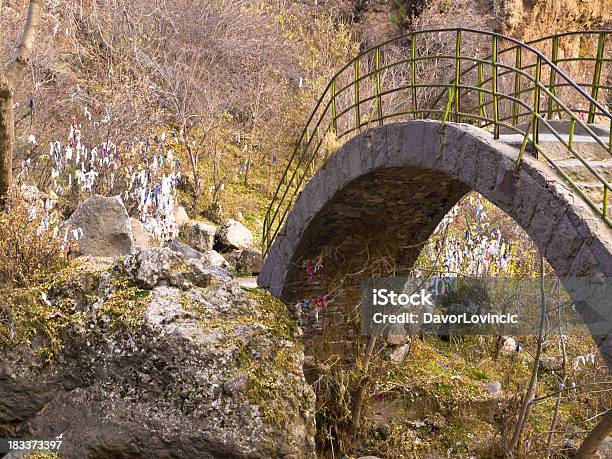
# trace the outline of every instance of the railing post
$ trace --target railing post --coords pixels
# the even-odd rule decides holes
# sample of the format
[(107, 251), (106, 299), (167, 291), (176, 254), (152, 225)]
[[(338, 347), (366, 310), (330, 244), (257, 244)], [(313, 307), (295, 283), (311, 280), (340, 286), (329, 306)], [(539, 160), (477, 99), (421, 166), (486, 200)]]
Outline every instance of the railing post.
[[(521, 96), (521, 75), (519, 72), (522, 68), (522, 48), (520, 45), (516, 45), (515, 58), (515, 69), (516, 69), (514, 81), (514, 92), (513, 97), (518, 100)], [(518, 101), (513, 101), (512, 116), (512, 125), (518, 125), (519, 121), (520, 105)]]
[(484, 104), (484, 94), (483, 90), (484, 72), (484, 67), (482, 62), (477, 63), (478, 81), (478, 85), (479, 91), (478, 95), (479, 103), (478, 101), (479, 109), (479, 115), (482, 119), (478, 121), (481, 127), (487, 117), (486, 110)]
[(460, 87), (461, 65), (461, 50), (462, 32), (460, 28), (456, 33), (455, 65), (455, 82), (454, 87), (455, 109), (455, 122), (460, 123)]
[[(539, 127), (540, 121), (539, 117), (540, 109), (541, 85), (541, 74), (542, 60), (539, 55), (536, 60), (535, 75), (535, 81), (533, 109), (533, 141), (536, 146), (539, 142)], [(537, 149), (534, 149), (534, 155), (537, 159), (538, 156)]]
[(375, 65), (376, 87), (376, 98), (377, 104), (379, 125), (383, 125), (383, 111), (381, 94), (382, 90), (381, 71), (380, 72), (381, 62), (381, 54), (380, 49), (378, 46), (375, 51)]
[(494, 35), (492, 38), (492, 75), (493, 97), (493, 108), (494, 130), (494, 138), (499, 139), (500, 126), (499, 125), (499, 111), (498, 88), (498, 66), (497, 62), (498, 58), (498, 41), (497, 36)]
[[(601, 74), (602, 65), (604, 53), (605, 41), (605, 33), (601, 32), (599, 35), (597, 53), (592, 85), (591, 96), (595, 101), (598, 98)], [(593, 123), (595, 117), (596, 109), (595, 105), (591, 103), (589, 108), (588, 119), (588, 123)]]
[[(608, 215), (609, 193), (609, 192), (608, 188), (606, 184), (604, 184), (603, 207), (602, 212), (603, 210), (603, 214), (604, 220)], [(612, 121), (611, 119), (610, 124), (609, 138), (608, 149), (609, 152), (612, 156)]]
[(270, 213), (268, 212), (265, 217), (264, 220), (263, 224), (262, 245), (262, 252), (264, 255), (267, 254), (269, 248), (271, 243), (270, 238), (270, 234), (269, 221)]
[(413, 33), (411, 39), (411, 77), (412, 99), (412, 104), (413, 118), (417, 120), (418, 107), (416, 81), (416, 55), (417, 37), (415, 33)]
[[(309, 127), (306, 127), (306, 155), (311, 142), (311, 136)], [(308, 171), (311, 177), (314, 175), (314, 165), (312, 161), (307, 165)]]
[[(552, 95), (548, 95), (548, 107), (547, 116), (549, 120), (552, 119), (553, 111), (553, 100), (552, 96), (556, 96), (556, 83), (557, 73), (555, 69), (551, 66), (550, 72), (549, 87), (549, 91)], [(551, 57), (552, 63), (556, 66), (558, 62), (558, 51), (559, 37), (555, 35), (552, 40), (552, 55)]]
[(529, 139), (529, 132), (532, 127), (533, 123), (533, 117), (529, 122), (525, 134), (517, 159), (515, 167), (514, 176), (518, 179), (520, 168), (523, 158)]
[(576, 119), (572, 118), (570, 120), (569, 128), (568, 145), (571, 150), (573, 143), (575, 128), (575, 120)]
[(335, 76), (332, 80), (331, 85), (331, 100), (332, 122), (332, 127), (334, 131), (334, 134), (337, 134), (337, 120), (336, 97), (336, 80)]
[(440, 132), (443, 132), (442, 131), (445, 126), (449, 116), (453, 102), (454, 98), (454, 88), (449, 88), (448, 91), (448, 100), (443, 116), (440, 128)]
[(354, 97), (355, 99), (354, 103), (355, 107), (355, 128), (361, 132), (361, 126), (360, 103), (360, 84), (359, 80), (360, 76), (360, 62), (359, 58), (356, 58), (354, 66), (354, 77), (355, 81), (354, 88)]
[(267, 213), (264, 218), (262, 232), (261, 247), (261, 251), (263, 255), (265, 255), (267, 251), (267, 236), (266, 231), (267, 217)]

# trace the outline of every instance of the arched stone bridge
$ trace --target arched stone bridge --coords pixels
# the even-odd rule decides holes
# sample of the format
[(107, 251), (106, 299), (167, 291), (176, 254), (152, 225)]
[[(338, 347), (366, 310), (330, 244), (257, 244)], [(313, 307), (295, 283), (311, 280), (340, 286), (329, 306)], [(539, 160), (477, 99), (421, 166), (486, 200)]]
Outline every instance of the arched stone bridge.
[[(494, 140), (490, 133), (470, 125), (452, 124), (442, 127), (437, 121), (410, 121), (377, 127), (352, 139), (330, 158), (308, 183), (294, 205), (282, 229), (270, 249), (258, 281), (260, 286), (289, 302), (303, 299), (304, 260), (317, 260), (326, 248), (333, 248), (335, 257), (343, 261), (335, 266), (325, 265), (324, 276), (330, 276), (348, 262), (356, 266), (379, 254), (392, 257), (399, 264), (409, 268), (416, 259), (422, 246), (448, 211), (470, 190), (475, 190), (510, 215), (530, 236), (559, 277), (593, 277), (594, 296), (586, 299), (574, 298), (589, 303), (605, 301), (612, 315), (612, 298), (601, 298), (596, 295), (597, 280), (609, 281), (612, 277), (612, 231), (545, 163), (530, 157), (525, 158), (518, 177), (514, 177), (515, 163), (519, 150), (503, 139)], [(596, 338), (608, 365), (612, 368), (612, 336)], [(315, 285), (312, 290), (326, 291), (325, 285)]]
[[(393, 275), (409, 269), (446, 213), (471, 189), (478, 192), (513, 218), (524, 229), (562, 280), (573, 278), (590, 279), (587, 290), (565, 284), (575, 304), (586, 320), (594, 309), (612, 317), (612, 298), (606, 295), (612, 276), (612, 222), (609, 217), (612, 172), (611, 115), (602, 102), (612, 89), (607, 83), (612, 73), (608, 67), (612, 61), (605, 52), (609, 31), (568, 34), (543, 39), (529, 45), (493, 33), (462, 29), (418, 32), (397, 40), (407, 40), (412, 52), (409, 59), (384, 60), (391, 41), (361, 54), (334, 76), (309, 119), (270, 205), (264, 226), (265, 263), (257, 284), (290, 303), (320, 295), (342, 297), (346, 304), (359, 302), (355, 295), (360, 279), (369, 275)], [(589, 92), (558, 67), (565, 61), (574, 63), (584, 58), (585, 66), (595, 63)], [(430, 34), (454, 37), (453, 54), (419, 52), (419, 43)], [(464, 56), (461, 42), (469, 34), (491, 40), (491, 56)], [(589, 41), (593, 43), (593, 56), (558, 55), (564, 39), (577, 40), (582, 50)], [(594, 337), (607, 364), (612, 370), (612, 334)], [(446, 84), (435, 71), (444, 59), (452, 60), (453, 79)], [(306, 278), (306, 262), (324, 261), (324, 268), (315, 280)], [(336, 152), (329, 139), (346, 141)], [(551, 47), (550, 59), (535, 47)], [(432, 68), (418, 65), (432, 61)], [(427, 96), (439, 92), (438, 98)]]

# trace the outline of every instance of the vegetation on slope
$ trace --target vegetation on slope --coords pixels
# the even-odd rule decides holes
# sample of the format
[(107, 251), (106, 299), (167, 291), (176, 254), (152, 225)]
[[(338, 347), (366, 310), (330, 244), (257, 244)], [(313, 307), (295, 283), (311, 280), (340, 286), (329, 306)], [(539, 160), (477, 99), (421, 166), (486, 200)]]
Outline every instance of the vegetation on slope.
[[(184, 166), (184, 179), (180, 187), (180, 201), (192, 215), (217, 221), (234, 216), (259, 234), (265, 209), (309, 112), (333, 72), (364, 47), (402, 31), (447, 26), (494, 29), (501, 14), (484, 1), (351, 1), (287, 2), (222, 0), (217, 2), (177, 0), (149, 1), (108, 0), (76, 2), (50, 2), (41, 23), (42, 32), (26, 76), (16, 86), (16, 176), (23, 161), (32, 161), (31, 175), (20, 180), (51, 192), (57, 191), (46, 155), (49, 143), (67, 138), (73, 118), (85, 125), (83, 135), (94, 145), (111, 139), (126, 153), (136, 144), (172, 132), (172, 148)], [(336, 360), (323, 363), (322, 377), (315, 386), (319, 391), (319, 446), (323, 454), (345, 450), (350, 457), (368, 453), (384, 456), (421, 457), (430, 454), (489, 456), (500, 451), (528, 380), (534, 339), (519, 338), (523, 353), (495, 356), (496, 341), (468, 338), (447, 341), (429, 338), (414, 340), (406, 360), (395, 366), (389, 366), (385, 344), (371, 364), (362, 427), (354, 433), (347, 429), (356, 387), (362, 384), (360, 360), (365, 343), (359, 342), (352, 355), (356, 365), (347, 369)], [(56, 288), (78, 288), (71, 282), (75, 272), (95, 284), (99, 269), (74, 262), (66, 268), (61, 235), (37, 234), (38, 222), (29, 219), (26, 205), (0, 217), (0, 276), (4, 282), (2, 304), (12, 306), (0, 310), (0, 338), (3, 345), (29, 345), (42, 335), (41, 356), (51, 359), (61, 343), (61, 333), (83, 320), (70, 302), (50, 305), (44, 298)], [(608, 386), (593, 388), (590, 384), (610, 381), (600, 361), (571, 374), (575, 385), (588, 385), (560, 397), (546, 397), (535, 407), (522, 439), (523, 454), (544, 452), (554, 410), (559, 413), (558, 425), (569, 430), (574, 425), (585, 431), (594, 426), (597, 414), (610, 405)], [(101, 310), (127, 327), (141, 314), (146, 295), (138, 286), (121, 282), (114, 297)], [(244, 364), (253, 377), (248, 394), (263, 405), (274, 399), (280, 374), (288, 369), (281, 350), (273, 368), (257, 368), (247, 355)], [(0, 13), (0, 30), (4, 33), (0, 61), (9, 62), (19, 37), (21, 20), (27, 2), (13, 2)], [(499, 228), (505, 236), (518, 238), (512, 274), (534, 275), (538, 253), (511, 222), (502, 219)], [(260, 292), (250, 293), (264, 308), (264, 321), (280, 335), (291, 339), (294, 331), (286, 317), (276, 323), (281, 305)], [(439, 271), (447, 268), (437, 256), (449, 236), (439, 232), (423, 252), (419, 268)], [(591, 338), (571, 337), (564, 345), (569, 360), (593, 351)], [(558, 390), (561, 372), (542, 372), (537, 395), (541, 398)], [(459, 240), (466, 228), (478, 221), (472, 208), (462, 208), (461, 215), (466, 221), (451, 227), (451, 236)], [(504, 392), (499, 407), (487, 397), (482, 384), (500, 380)], [(555, 432), (551, 449), (562, 458), (565, 439), (580, 436), (571, 432)], [(65, 217), (85, 194), (60, 198)], [(271, 422), (281, 422), (282, 414), (272, 406), (264, 413)], [(560, 343), (551, 338), (544, 347), (557, 358)], [(124, 190), (118, 186), (102, 192), (115, 195)], [(85, 123), (87, 113), (104, 122)], [(390, 435), (379, 430), (380, 424), (388, 424)]]

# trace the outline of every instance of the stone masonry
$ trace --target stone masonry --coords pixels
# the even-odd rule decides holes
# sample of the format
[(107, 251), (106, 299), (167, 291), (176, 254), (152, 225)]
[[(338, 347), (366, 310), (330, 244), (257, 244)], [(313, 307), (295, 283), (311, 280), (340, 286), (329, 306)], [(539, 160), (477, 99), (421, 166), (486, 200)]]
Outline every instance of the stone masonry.
[[(547, 163), (526, 155), (517, 178), (513, 174), (518, 151), (515, 143), (494, 139), (490, 133), (468, 124), (448, 124), (442, 128), (439, 122), (422, 120), (385, 125), (351, 139), (319, 170), (302, 191), (279, 234), (270, 249), (258, 281), (259, 285), (291, 303), (336, 291), (333, 296), (338, 298), (358, 285), (358, 279), (373, 274), (394, 274), (411, 267), (422, 247), (449, 209), (469, 190), (475, 190), (507, 213), (529, 234), (560, 278), (571, 276), (592, 278), (593, 286), (588, 293), (569, 290), (579, 310), (594, 304), (612, 311), (611, 299), (600, 295), (597, 285), (612, 276), (612, 231)], [(612, 336), (595, 336), (608, 366), (612, 369)], [(305, 267), (308, 262), (324, 265), (320, 275), (310, 284), (305, 277)], [(382, 255), (394, 261), (392, 266), (374, 266), (373, 261)]]

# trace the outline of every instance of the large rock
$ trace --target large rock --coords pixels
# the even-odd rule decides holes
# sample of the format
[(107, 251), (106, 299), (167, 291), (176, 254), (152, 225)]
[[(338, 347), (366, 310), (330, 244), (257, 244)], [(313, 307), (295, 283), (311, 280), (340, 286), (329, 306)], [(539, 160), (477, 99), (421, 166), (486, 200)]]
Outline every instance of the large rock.
[(253, 235), (246, 227), (236, 220), (228, 220), (218, 228), (216, 234), (218, 242), (226, 249), (230, 250), (247, 248), (253, 246)]
[(131, 222), (126, 209), (120, 197), (106, 197), (94, 195), (83, 202), (70, 217), (69, 222), (74, 228), (79, 228), (83, 229), (83, 235), (79, 242), (79, 252), (84, 255), (99, 256), (120, 256), (132, 253), (135, 249)]
[(170, 242), (167, 246), (171, 251), (179, 253), (188, 259), (200, 259), (204, 265), (225, 270), (230, 269), (230, 263), (220, 254), (214, 250), (209, 250), (202, 252), (196, 250), (187, 244), (175, 240)]
[(216, 228), (203, 222), (191, 221), (183, 226), (183, 233), (188, 244), (197, 250), (203, 252), (213, 249), (215, 238)]
[(181, 253), (185, 258), (192, 259), (197, 259), (202, 257), (202, 253), (194, 249), (189, 245), (177, 240), (173, 240), (168, 243), (167, 247), (171, 250), (175, 252)]
[(230, 263), (239, 273), (247, 275), (257, 275), (261, 271), (263, 263), (263, 257), (261, 251), (253, 247), (247, 247), (247, 248), (236, 250), (225, 255)]
[(205, 264), (211, 266), (223, 269), (229, 269), (230, 265), (226, 259), (220, 254), (214, 250), (209, 250), (201, 254), (201, 258)]
[(175, 215), (175, 221), (178, 227), (180, 228), (182, 227), (190, 221), (189, 217), (186, 211), (183, 206), (177, 206), (174, 211)]
[(404, 344), (400, 346), (391, 352), (390, 356), (389, 356), (391, 361), (397, 364), (399, 364), (403, 362), (410, 351), (411, 344), (410, 346), (409, 342), (408, 344)]
[(188, 259), (181, 254), (173, 251), (168, 248), (154, 248), (141, 251), (125, 260), (123, 266), (124, 272), (134, 279), (138, 284), (150, 288), (161, 285), (170, 286), (186, 289), (196, 286), (205, 287), (210, 285), (216, 280), (231, 280), (231, 275), (219, 265), (207, 259), (198, 258)]
[(389, 329), (388, 335), (386, 338), (387, 344), (394, 346), (400, 346), (406, 344), (410, 342), (410, 338), (407, 333), (404, 327), (404, 324), (390, 324)]
[(150, 248), (154, 246), (151, 236), (145, 231), (142, 224), (139, 220), (130, 217), (130, 223), (132, 231), (133, 239), (134, 243), (137, 247), (144, 248)]
[(215, 278), (213, 282), (187, 288), (175, 279), (185, 278), (190, 282), (201, 277), (202, 260), (188, 260), (172, 250), (156, 248), (140, 252), (113, 266), (89, 272), (82, 265), (63, 282), (52, 282), (44, 291), (50, 309), (64, 311), (56, 325), (61, 344), (52, 356), (53, 366), (44, 361), (50, 355), (28, 346), (0, 348), (0, 437), (48, 438), (63, 434), (62, 457), (66, 459), (89, 459), (106, 457), (179, 458), (314, 458), (314, 396), (302, 373), (303, 353), (284, 308), (270, 307), (271, 297), (265, 293), (247, 293), (231, 280)]

